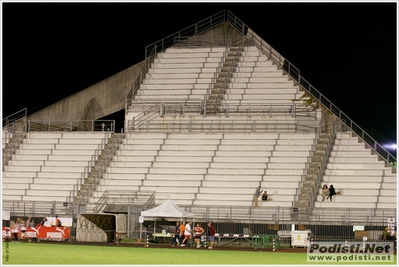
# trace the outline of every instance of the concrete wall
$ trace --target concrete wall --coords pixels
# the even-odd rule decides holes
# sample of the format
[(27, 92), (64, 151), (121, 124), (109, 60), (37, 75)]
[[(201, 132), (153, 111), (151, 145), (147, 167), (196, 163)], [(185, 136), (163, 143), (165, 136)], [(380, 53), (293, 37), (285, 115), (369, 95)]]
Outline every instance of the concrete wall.
[(208, 30), (207, 31), (200, 34), (198, 35), (201, 36), (220, 36), (225, 35), (223, 36), (230, 35), (232, 38), (232, 42), (238, 41), (242, 40), (243, 36), (233, 27), (228, 23), (226, 22), (224, 22), (215, 27)]
[(142, 61), (87, 88), (28, 116), (28, 120), (95, 120), (124, 109), (126, 98), (134, 82), (141, 70), (145, 61)]

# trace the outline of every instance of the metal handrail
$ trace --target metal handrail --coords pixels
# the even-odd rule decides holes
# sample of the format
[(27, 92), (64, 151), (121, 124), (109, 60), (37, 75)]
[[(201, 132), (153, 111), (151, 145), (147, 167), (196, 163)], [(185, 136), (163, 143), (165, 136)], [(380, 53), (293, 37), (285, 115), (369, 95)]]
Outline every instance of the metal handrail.
[[(266, 122), (262, 120), (259, 121), (255, 120), (248, 121), (228, 120), (224, 121), (214, 120), (216, 121), (211, 120), (206, 122), (200, 121), (183, 121), (175, 123), (176, 122), (149, 122), (142, 124), (140, 128), (134, 130), (136, 131), (149, 132), (194, 132), (198, 131), (205, 132), (273, 132), (271, 133), (280, 132), (313, 133), (317, 131), (318, 127), (314, 127), (296, 122), (288, 123), (290, 122)], [(133, 121), (129, 119), (127, 129), (134, 129), (131, 125)]]
[(210, 95), (214, 89), (214, 87), (220, 74), (222, 70), (227, 57), (228, 51), (230, 50), (230, 46), (228, 45), (227, 45), (225, 51), (223, 52), (221, 60), (218, 62), (218, 66), (215, 71), (208, 88), (204, 97), (204, 104), (202, 108), (204, 116), (206, 117), (207, 111), (207, 102), (209, 98)]
[[(191, 206), (179, 206), (184, 210), (194, 213), (196, 220), (227, 222), (238, 221), (244, 221), (254, 223), (276, 223), (287, 224), (298, 223), (298, 219), (293, 220), (290, 215), (292, 211), (292, 207), (259, 207), (252, 209), (252, 213), (248, 214), (248, 207), (236, 206), (206, 206), (200, 205)], [(325, 208), (319, 207), (313, 211), (312, 216), (306, 216), (306, 212), (299, 210), (298, 218), (303, 218), (302, 223), (322, 224), (359, 225), (364, 225), (385, 226), (388, 219), (397, 217), (397, 210), (393, 208), (376, 209), (364, 208)], [(71, 215), (70, 210), (66, 209), (63, 202), (33, 201), (29, 201), (3, 200), (3, 210), (10, 212), (12, 216), (22, 216), (26, 217), (28, 214), (35, 217), (52, 216), (62, 214), (67, 217), (79, 215)], [(148, 191), (147, 196), (151, 199), (152, 192)], [(151, 203), (143, 208), (146, 209), (154, 205)]]
[(124, 104), (125, 112), (127, 115), (127, 112), (140, 87), (147, 74), (157, 55), (156, 52), (156, 47), (151, 50), (151, 52), (150, 56), (146, 58), (145, 63), (135, 81), (127, 96), (126, 101)]
[(296, 193), (294, 197), (294, 201), (293, 205), (294, 207), (294, 203), (298, 201), (299, 195), (303, 187), (303, 184), (307, 175), (317, 144), (318, 141), (321, 133), (322, 131), (322, 127), (321, 120), (315, 133), (315, 137), (313, 140), (311, 148), (309, 152), (309, 155), (305, 164), (305, 168), (303, 170), (303, 174), (301, 175), (301, 179), (299, 183), (299, 185), (296, 189)]
[[(155, 197), (155, 191), (142, 191), (120, 190), (106, 190), (98, 200), (93, 208), (93, 212), (96, 213), (100, 212), (104, 209), (107, 204), (135, 205), (141, 205), (144, 207), (150, 206), (153, 202)], [(143, 202), (139, 200), (144, 198)]]
[[(218, 106), (218, 114), (221, 109), (220, 104), (231, 81), (232, 74), (235, 70), (240, 57), (241, 57), (243, 48), (243, 43), (245, 42), (241, 42), (237, 45), (238, 49), (237, 54), (234, 55), (233, 61), (231, 66), (226, 66), (227, 72), (227, 76), (223, 80), (221, 84), (222, 86), (219, 91), (217, 96), (217, 100), (216, 103), (212, 103), (215, 105), (215, 109), (216, 111), (216, 106)], [(223, 62), (223, 64), (228, 57), (227, 55)], [(231, 48), (230, 46), (229, 53), (231, 52)], [(220, 78), (222, 77), (217, 77)]]
[(114, 132), (115, 130), (115, 120), (29, 120), (26, 124), (26, 132), (41, 131), (103, 131), (103, 132), (107, 131)]
[(322, 160), (321, 165), (318, 171), (317, 176), (316, 184), (312, 192), (311, 191), (311, 196), (309, 206), (309, 213), (314, 207), (314, 203), (316, 198), (318, 194), (321, 183), (322, 178), (324, 174), (333, 146), (337, 131), (337, 122), (335, 122), (332, 128), (328, 143), (327, 144), (326, 150), (323, 156)]
[(121, 143), (123, 142), (124, 134), (117, 134), (113, 136), (115, 136), (116, 142), (112, 142), (108, 141), (107, 146), (103, 159), (100, 166), (98, 166), (97, 171), (96, 171), (94, 176), (95, 182), (94, 181), (95, 188), (90, 188), (88, 192), (87, 199), (86, 201), (88, 202), (90, 197), (96, 190), (96, 185), (100, 184), (100, 179), (102, 179), (107, 169), (110, 165), (116, 153), (119, 148)]
[(27, 117), (27, 108), (24, 108), (4, 118), (3, 117), (2, 123), (2, 127), (5, 128), (9, 128), (10, 124), (14, 124), (22, 119)]
[[(207, 117), (218, 116), (221, 114), (206, 113), (206, 102), (199, 99), (197, 100), (170, 100), (161, 102), (158, 100), (133, 101), (130, 107), (129, 111), (141, 112), (141, 113), (134, 117), (135, 122), (144, 122), (148, 120), (143, 119), (148, 116), (152, 118), (153, 113), (159, 111), (159, 116), (165, 116), (169, 115), (174, 116), (177, 114), (184, 116), (188, 114), (203, 115)], [(310, 111), (305, 107), (302, 107), (294, 103), (286, 104), (276, 104), (258, 103), (254, 102), (246, 105), (230, 104), (226, 104), (219, 107), (219, 109), (225, 116), (227, 118), (231, 115), (237, 115), (249, 117), (256, 116), (269, 116), (269, 117), (285, 115), (291, 117), (306, 116), (310, 118), (316, 118), (316, 112)], [(162, 112), (160, 111), (162, 105)]]
[(159, 53), (176, 44), (175, 43), (176, 37), (187, 36), (193, 36), (197, 35), (214, 27), (226, 21), (226, 11), (221, 11), (209, 17), (182, 30), (168, 36), (147, 46), (145, 49), (145, 58), (146, 58), (152, 55), (153, 51), (155, 51), (155, 53)]
[(174, 37), (174, 43), (173, 47), (221, 47), (219, 46), (226, 47), (230, 47), (232, 42), (231, 37), (230, 35), (226, 35), (204, 36), (199, 36), (193, 35), (195, 36), (180, 36)]
[[(101, 139), (101, 143), (97, 145), (97, 147), (90, 159), (87, 163), (87, 166), (85, 166), (83, 171), (80, 176), (77, 180), (72, 189), (69, 193), (69, 197), (66, 197), (66, 201), (70, 203), (74, 202), (74, 200), (78, 193), (81, 189), (87, 178), (89, 177), (89, 173), (92, 171), (94, 166), (98, 160), (101, 154), (109, 140), (111, 136), (111, 132), (106, 132), (104, 138)], [(85, 196), (84, 202), (87, 201), (88, 196)]]

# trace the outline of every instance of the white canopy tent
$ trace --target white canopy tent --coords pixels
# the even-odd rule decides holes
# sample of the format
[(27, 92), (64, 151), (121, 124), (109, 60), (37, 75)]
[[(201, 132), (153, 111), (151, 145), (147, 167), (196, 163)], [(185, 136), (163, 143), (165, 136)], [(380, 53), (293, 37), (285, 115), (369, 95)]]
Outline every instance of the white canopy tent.
[(182, 221), (182, 218), (194, 218), (196, 214), (188, 212), (187, 212), (183, 210), (174, 203), (169, 198), (167, 201), (160, 205), (152, 209), (144, 211), (141, 212), (141, 216), (146, 217), (150, 217), (155, 218), (154, 221), (154, 232), (155, 234), (156, 222), (156, 218), (159, 217), (180, 218), (180, 221)]

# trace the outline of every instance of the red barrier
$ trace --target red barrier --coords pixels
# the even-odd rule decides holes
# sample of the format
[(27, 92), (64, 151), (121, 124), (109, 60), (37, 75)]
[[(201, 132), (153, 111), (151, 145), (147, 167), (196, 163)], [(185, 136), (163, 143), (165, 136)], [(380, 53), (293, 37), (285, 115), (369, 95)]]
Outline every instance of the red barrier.
[[(66, 240), (70, 239), (70, 227), (57, 226), (47, 227), (39, 224), (36, 228), (34, 227), (27, 227), (25, 234), (18, 230), (18, 240), (31, 239), (38, 239), (55, 240), (59, 241)], [(14, 239), (14, 234), (12, 231), (13, 229), (9, 227), (2, 227), (2, 233), (3, 239)]]

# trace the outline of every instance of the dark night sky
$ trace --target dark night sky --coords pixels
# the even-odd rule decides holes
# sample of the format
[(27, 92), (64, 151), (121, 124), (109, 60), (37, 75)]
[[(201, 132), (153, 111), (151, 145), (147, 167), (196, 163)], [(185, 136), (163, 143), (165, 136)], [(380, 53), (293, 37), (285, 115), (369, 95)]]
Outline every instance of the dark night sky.
[(260, 3), (137, 3), (22, 3), (2, 2), (2, 105), (3, 118), (26, 107), (29, 115), (143, 60), (145, 47), (157, 41), (223, 10), (229, 10), (240, 19), (301, 71), (301, 75), (364, 130), (372, 128), (383, 134), (380, 142), (396, 142), (397, 86), (397, 2), (379, 3)]

